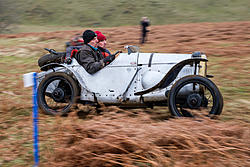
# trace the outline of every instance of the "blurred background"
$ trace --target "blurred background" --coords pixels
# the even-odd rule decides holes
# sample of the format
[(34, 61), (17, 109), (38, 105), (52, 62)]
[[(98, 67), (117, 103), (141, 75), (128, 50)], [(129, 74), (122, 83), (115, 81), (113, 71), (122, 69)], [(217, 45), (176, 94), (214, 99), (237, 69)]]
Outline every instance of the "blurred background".
[(56, 1), (46, 0), (0, 0), (0, 33), (11, 33), (24, 32), (39, 31), (65, 29), (76, 27), (111, 27), (133, 25), (137, 25), (141, 17), (145, 16), (149, 17), (153, 25), (158, 25), (197, 22), (215, 22), (240, 21), (249, 20), (250, 16), (250, 0), (177, 0), (136, 0), (132, 1), (122, 0), (117, 1), (117, 0), (61, 0)]

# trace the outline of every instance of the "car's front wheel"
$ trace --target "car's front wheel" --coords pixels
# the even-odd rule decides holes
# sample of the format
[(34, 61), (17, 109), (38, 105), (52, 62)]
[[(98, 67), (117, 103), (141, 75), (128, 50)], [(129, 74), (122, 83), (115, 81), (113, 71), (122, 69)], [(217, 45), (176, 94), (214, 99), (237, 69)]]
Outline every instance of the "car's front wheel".
[(182, 78), (175, 83), (172, 87), (169, 93), (168, 100), (168, 106), (170, 111), (173, 116), (182, 117), (194, 116), (196, 114), (200, 114), (209, 116), (213, 115), (217, 115), (221, 114), (223, 106), (223, 98), (219, 90), (215, 84), (210, 80), (204, 77), (195, 75), (191, 75), (193, 76), (187, 76)]
[(39, 106), (46, 114), (55, 115), (61, 115), (65, 114), (70, 111), (71, 106), (76, 102), (79, 90), (77, 85), (73, 78), (70, 76), (64, 73), (60, 72), (56, 72), (49, 74), (43, 79), (39, 85), (38, 90), (38, 102)]

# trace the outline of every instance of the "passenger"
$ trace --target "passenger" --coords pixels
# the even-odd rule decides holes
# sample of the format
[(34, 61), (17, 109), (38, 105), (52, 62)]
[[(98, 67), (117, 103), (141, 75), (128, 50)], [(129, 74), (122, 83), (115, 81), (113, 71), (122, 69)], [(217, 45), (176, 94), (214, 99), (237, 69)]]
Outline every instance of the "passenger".
[(78, 50), (82, 47), (84, 42), (82, 36), (79, 35), (81, 34), (76, 34), (77, 36), (73, 38), (70, 42), (66, 42), (66, 51), (65, 62), (69, 64), (71, 63), (71, 59), (74, 54), (77, 53)]
[(101, 69), (105, 66), (110, 62), (111, 62), (115, 59), (115, 55), (112, 55), (112, 54), (104, 58), (104, 57), (98, 49), (97, 46), (97, 42), (98, 42), (97, 38), (97, 34), (91, 30), (87, 30), (83, 32), (83, 36), (84, 44), (80, 50), (80, 51), (75, 57), (80, 65), (82, 65), (88, 73), (93, 74)]
[(77, 53), (78, 49), (79, 51), (81, 47), (82, 49), (82, 46), (70, 46), (66, 48), (66, 52), (65, 61), (67, 63), (71, 63), (71, 59), (74, 54)]
[(106, 50), (106, 42), (107, 44), (106, 39), (106, 37), (99, 31), (95, 31), (95, 32), (97, 35), (98, 42), (97, 46), (98, 48), (101, 52), (104, 57), (104, 58), (112, 54), (110, 52), (107, 48)]
[(75, 37), (71, 40), (71, 46), (82, 46), (84, 43), (83, 39), (81, 35), (77, 33)]

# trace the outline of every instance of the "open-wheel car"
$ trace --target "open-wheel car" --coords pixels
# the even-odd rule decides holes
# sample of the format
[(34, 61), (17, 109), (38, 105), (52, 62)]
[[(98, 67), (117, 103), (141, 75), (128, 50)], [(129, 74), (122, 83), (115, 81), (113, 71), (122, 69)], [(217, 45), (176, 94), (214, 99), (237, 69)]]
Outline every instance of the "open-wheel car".
[(65, 53), (59, 53), (50, 49), (46, 49), (51, 53), (44, 56), (39, 59), (39, 64), (41, 71), (38, 75), (38, 103), (40, 107), (45, 113), (53, 115), (62, 115), (68, 113), (72, 108), (73, 104), (77, 103), (86, 104), (97, 106), (101, 104), (108, 105), (114, 105), (127, 108), (142, 108), (158, 106), (168, 106), (170, 113), (174, 116), (181, 117), (192, 116), (195, 111), (209, 116), (221, 114), (223, 106), (223, 98), (218, 88), (209, 78), (213, 76), (207, 74), (207, 59), (206, 55), (200, 52), (195, 52), (191, 54), (144, 53), (140, 53), (138, 47), (134, 46), (126, 46), (128, 52), (117, 55), (116, 59), (99, 71), (93, 74), (89, 74), (77, 61), (73, 56), (70, 62), (63, 61)]

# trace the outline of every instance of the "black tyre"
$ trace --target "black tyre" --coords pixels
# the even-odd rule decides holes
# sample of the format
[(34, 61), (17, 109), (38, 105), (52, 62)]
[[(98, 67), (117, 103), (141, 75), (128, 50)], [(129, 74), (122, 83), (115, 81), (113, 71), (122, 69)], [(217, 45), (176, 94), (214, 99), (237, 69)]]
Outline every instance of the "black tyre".
[(78, 97), (79, 93), (79, 89), (76, 83), (73, 78), (66, 74), (61, 72), (55, 72), (48, 75), (43, 79), (39, 85), (38, 90), (38, 102), (39, 106), (46, 114), (55, 115), (63, 115), (70, 111), (71, 106), (75, 103)]
[(64, 58), (66, 54), (65, 52), (61, 52), (56, 55), (54, 54), (47, 54), (39, 58), (38, 63), (39, 67), (41, 67), (47, 64), (52, 63), (61, 63)]
[(182, 117), (191, 117), (195, 115), (196, 114), (200, 114), (208, 116), (217, 115), (221, 114), (223, 106), (223, 98), (219, 90), (215, 84), (210, 80), (206, 78), (201, 76), (194, 75), (192, 76), (187, 76), (182, 78), (175, 83), (172, 87), (169, 93), (168, 100), (168, 106), (170, 111), (173, 116)]

